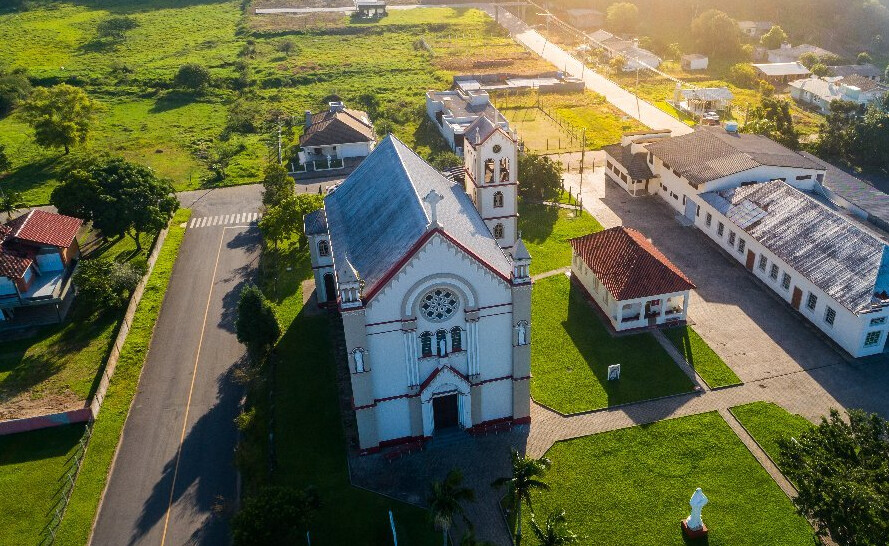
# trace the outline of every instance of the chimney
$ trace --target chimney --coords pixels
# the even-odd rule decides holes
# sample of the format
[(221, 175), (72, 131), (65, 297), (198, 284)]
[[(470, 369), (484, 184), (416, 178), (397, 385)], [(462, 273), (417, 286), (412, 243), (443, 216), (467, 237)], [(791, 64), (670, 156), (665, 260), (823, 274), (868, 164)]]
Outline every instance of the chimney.
[(306, 110), (305, 113), (305, 126), (307, 127), (311, 125), (312, 116), (312, 112), (310, 110)]

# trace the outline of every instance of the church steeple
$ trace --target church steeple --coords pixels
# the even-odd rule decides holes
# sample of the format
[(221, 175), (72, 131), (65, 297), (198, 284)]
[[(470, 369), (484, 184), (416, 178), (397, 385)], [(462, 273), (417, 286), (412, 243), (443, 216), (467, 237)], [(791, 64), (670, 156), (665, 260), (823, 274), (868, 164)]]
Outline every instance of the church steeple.
[(465, 190), (469, 194), (482, 217), (501, 248), (511, 253), (517, 239), (517, 176), (518, 164), (517, 139), (508, 129), (505, 121), (499, 121), (499, 114), (494, 122), (486, 116), (480, 116), (467, 128), (464, 152), (464, 165), (466, 173)]

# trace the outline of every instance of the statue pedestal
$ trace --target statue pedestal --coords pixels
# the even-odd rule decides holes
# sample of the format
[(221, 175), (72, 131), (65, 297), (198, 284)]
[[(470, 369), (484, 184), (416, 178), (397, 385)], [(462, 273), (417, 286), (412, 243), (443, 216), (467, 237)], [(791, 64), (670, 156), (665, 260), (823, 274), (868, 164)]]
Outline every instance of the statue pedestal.
[(684, 535), (690, 539), (695, 539), (704, 537), (708, 534), (708, 530), (706, 526), (702, 524), (702, 528), (695, 530), (689, 528), (686, 520), (681, 520), (681, 527)]

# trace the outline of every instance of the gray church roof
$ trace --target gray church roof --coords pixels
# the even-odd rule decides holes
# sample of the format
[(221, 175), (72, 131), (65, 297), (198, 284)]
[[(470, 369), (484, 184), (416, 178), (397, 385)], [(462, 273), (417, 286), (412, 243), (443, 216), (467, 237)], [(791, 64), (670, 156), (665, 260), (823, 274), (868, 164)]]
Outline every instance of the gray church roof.
[(730, 133), (719, 127), (701, 128), (691, 133), (658, 141), (649, 145), (648, 150), (682, 175), (696, 188), (707, 182), (764, 165), (771, 166), (823, 170), (823, 165), (781, 145), (764, 136), (744, 133)]
[(875, 291), (883, 286), (881, 270), (886, 245), (875, 236), (781, 180), (727, 190), (703, 193), (699, 196), (732, 222), (841, 304), (856, 313), (867, 310), (873, 304)]
[(327, 221), (326, 214), (324, 209), (319, 209), (304, 216), (304, 227), (306, 235), (321, 235), (327, 233)]
[(448, 235), (505, 279), (510, 278), (512, 268), (510, 260), (499, 246), (463, 188), (451, 182), (391, 134), (337, 187), (325, 197), (325, 208), (335, 264), (350, 260), (365, 286), (364, 294), (372, 294), (392, 270), (403, 263), (417, 244), (425, 237), (430, 220), (428, 206), (421, 198), (433, 190), (445, 197), (437, 206), (437, 222)]

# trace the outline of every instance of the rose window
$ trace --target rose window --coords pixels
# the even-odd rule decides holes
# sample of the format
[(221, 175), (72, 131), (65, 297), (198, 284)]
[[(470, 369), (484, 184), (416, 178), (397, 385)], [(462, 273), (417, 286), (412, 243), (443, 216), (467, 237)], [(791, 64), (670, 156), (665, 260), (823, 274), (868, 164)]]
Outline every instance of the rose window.
[(431, 291), (424, 296), (421, 301), (420, 308), (423, 315), (429, 320), (437, 322), (446, 320), (452, 316), (457, 310), (459, 302), (458, 297), (450, 290), (443, 288), (439, 288)]

